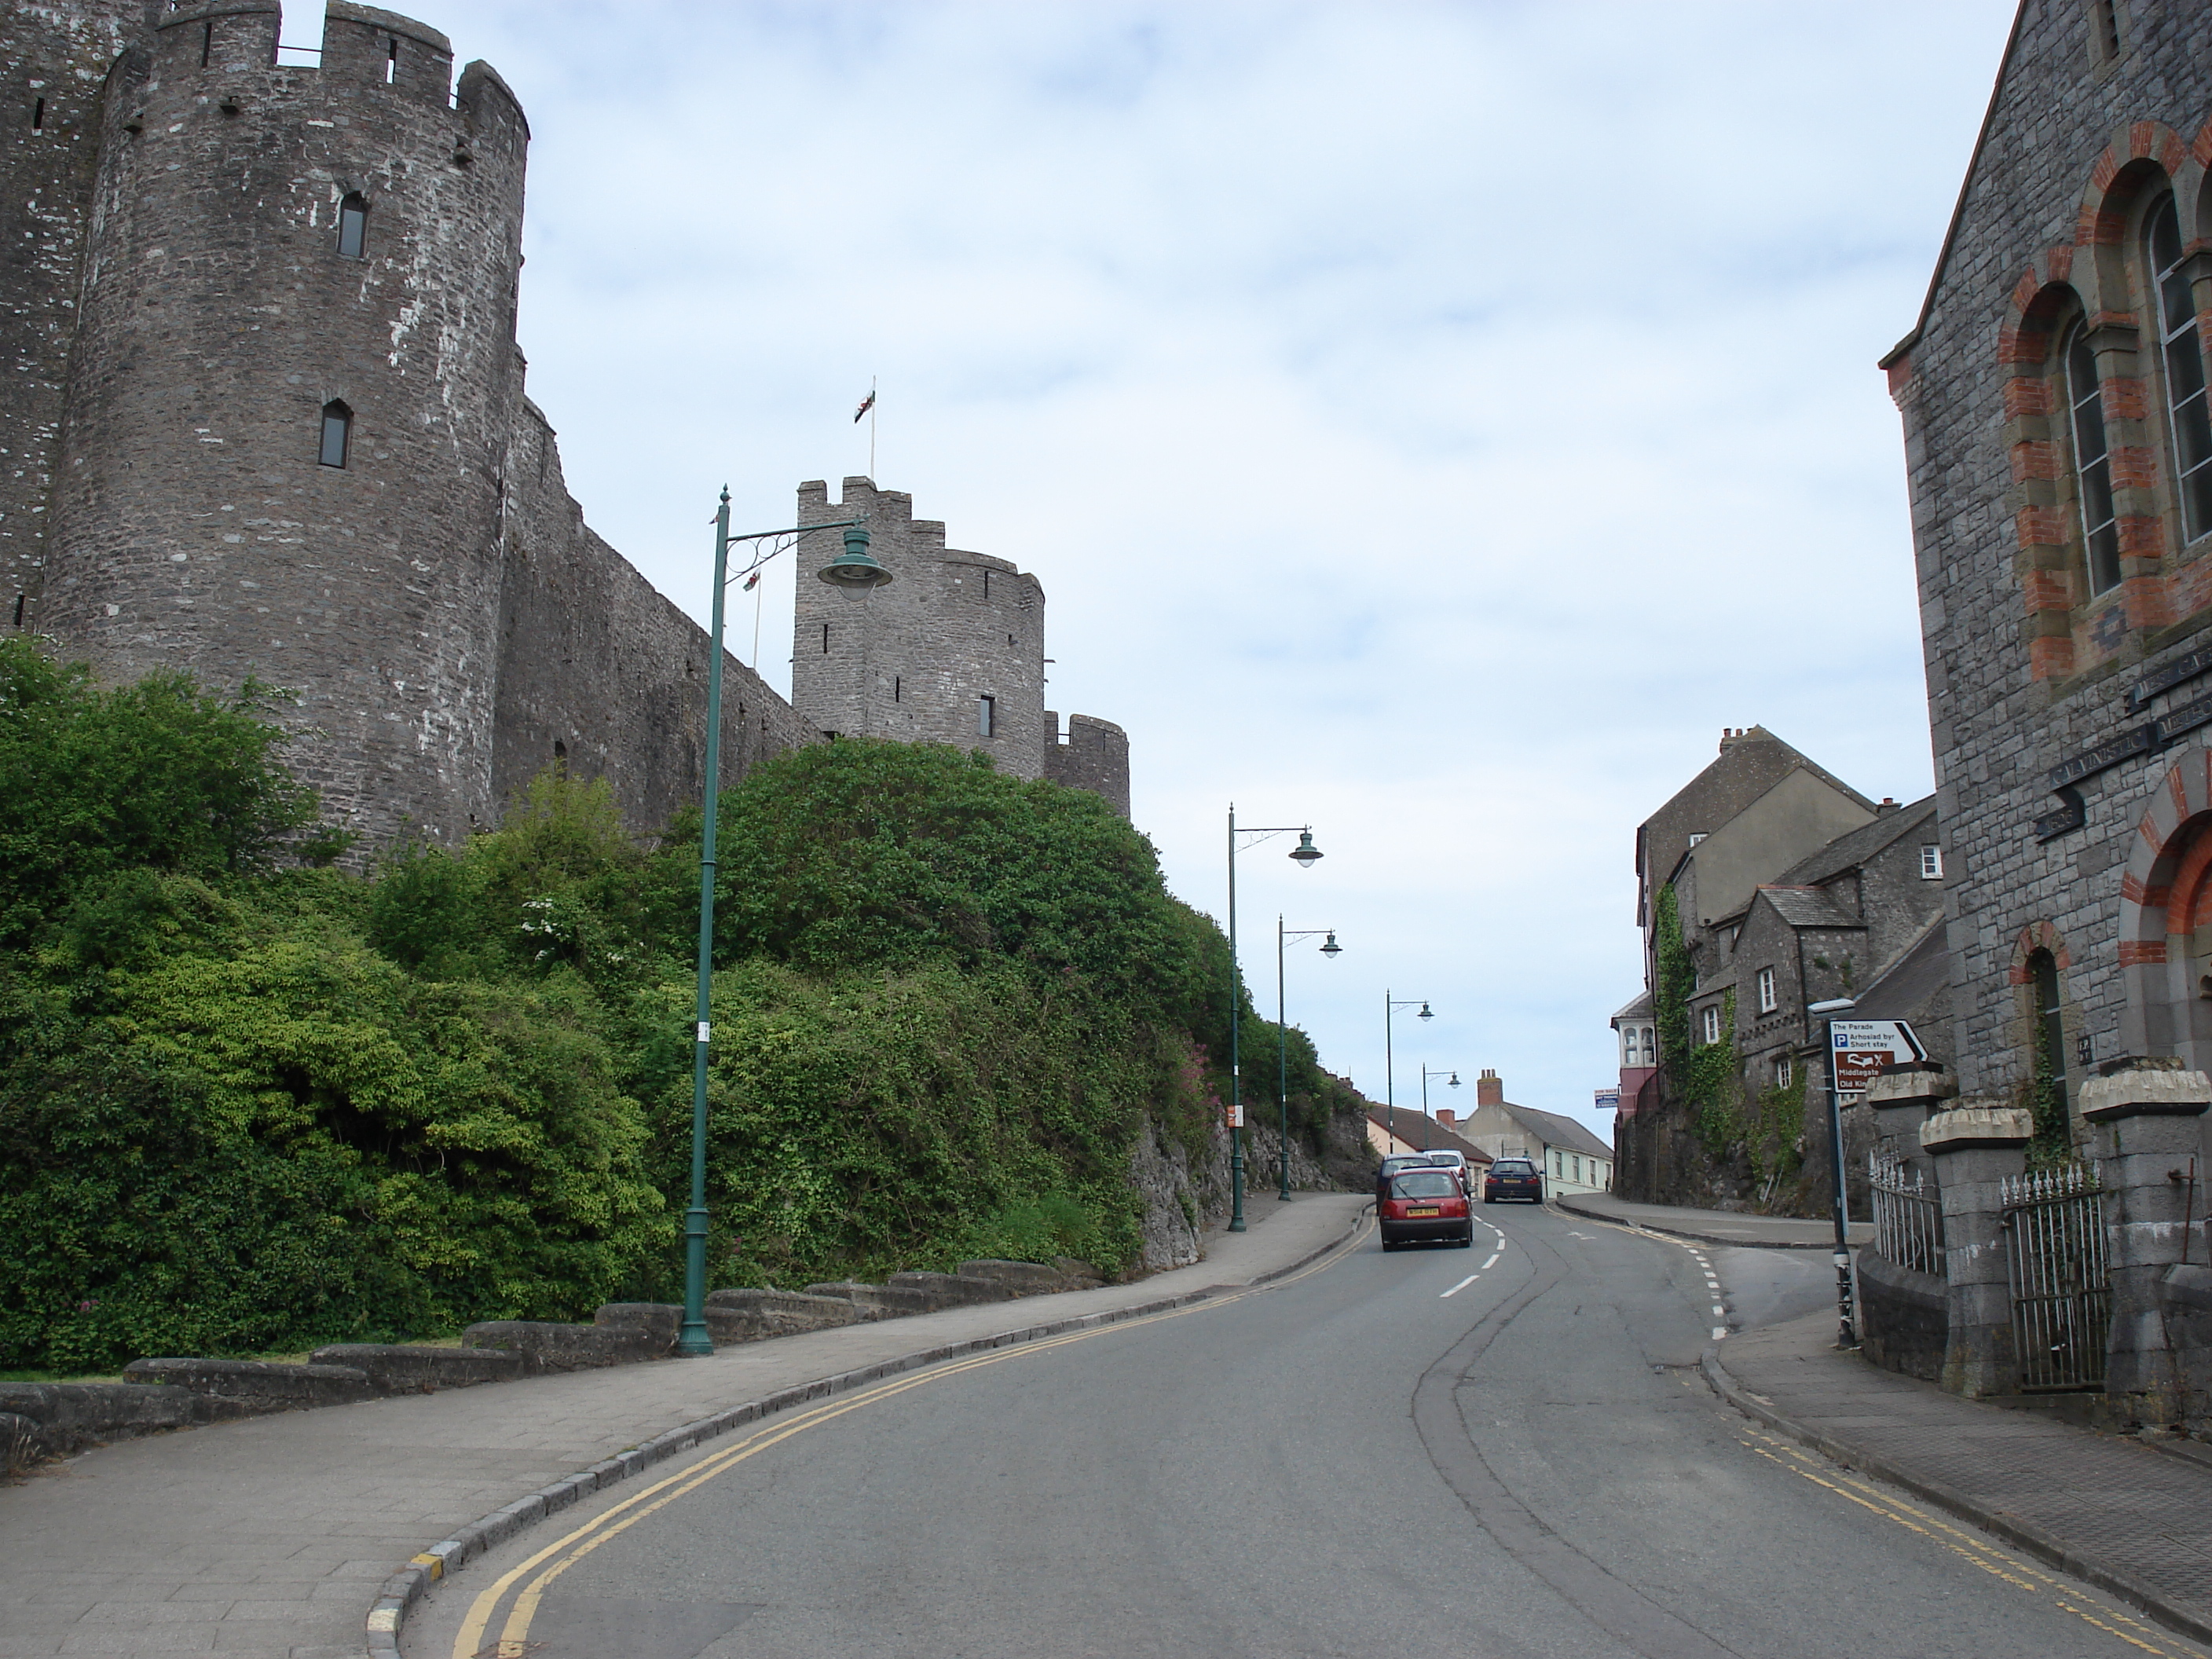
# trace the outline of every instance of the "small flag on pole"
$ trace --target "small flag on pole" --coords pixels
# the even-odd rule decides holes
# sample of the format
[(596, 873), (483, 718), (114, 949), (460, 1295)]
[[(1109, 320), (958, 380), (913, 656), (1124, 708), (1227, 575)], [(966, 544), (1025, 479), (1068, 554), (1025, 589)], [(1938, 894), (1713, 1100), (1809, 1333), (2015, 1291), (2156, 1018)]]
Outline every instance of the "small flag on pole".
[(873, 388), (859, 406), (854, 417), (855, 423), (867, 415), (877, 401), (877, 393)]
[(752, 590), (760, 580), (761, 574), (760, 570), (756, 570), (748, 576), (742, 587), (741, 592)]

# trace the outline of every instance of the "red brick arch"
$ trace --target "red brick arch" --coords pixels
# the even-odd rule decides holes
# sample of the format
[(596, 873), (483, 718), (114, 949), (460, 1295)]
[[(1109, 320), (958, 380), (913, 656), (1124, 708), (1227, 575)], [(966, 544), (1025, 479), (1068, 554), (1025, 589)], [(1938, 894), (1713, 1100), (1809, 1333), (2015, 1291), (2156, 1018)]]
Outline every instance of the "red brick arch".
[(2117, 955), (2127, 999), (2122, 1036), (2129, 1052), (2146, 1054), (2182, 1053), (2201, 1064), (2212, 1057), (2212, 1029), (2198, 1032), (2212, 1013), (2189, 980), (2188, 937), (2212, 917), (2212, 749), (2192, 750), (2167, 772), (2137, 824), (2123, 877)]

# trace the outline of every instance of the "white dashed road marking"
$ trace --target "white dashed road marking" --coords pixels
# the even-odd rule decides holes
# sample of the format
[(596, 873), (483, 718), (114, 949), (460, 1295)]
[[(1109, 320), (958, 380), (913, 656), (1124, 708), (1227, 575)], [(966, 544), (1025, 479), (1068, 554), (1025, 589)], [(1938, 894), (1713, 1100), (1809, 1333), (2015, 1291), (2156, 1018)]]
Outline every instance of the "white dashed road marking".
[(1451, 1297), (1474, 1282), (1479, 1273), (1469, 1275), (1444, 1292), (1441, 1293), (1440, 1299)]
[(1482, 1263), (1481, 1267), (1479, 1271), (1486, 1271), (1494, 1265), (1499, 1260), (1503, 1250), (1494, 1253)]

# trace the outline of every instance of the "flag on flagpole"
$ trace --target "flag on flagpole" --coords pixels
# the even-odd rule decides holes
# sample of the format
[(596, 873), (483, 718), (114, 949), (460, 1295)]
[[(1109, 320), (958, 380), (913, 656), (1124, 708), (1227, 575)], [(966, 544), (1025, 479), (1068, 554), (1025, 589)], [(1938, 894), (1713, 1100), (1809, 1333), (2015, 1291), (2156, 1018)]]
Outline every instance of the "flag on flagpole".
[(748, 576), (742, 587), (741, 592), (752, 590), (759, 581), (762, 572), (756, 570)]
[(877, 401), (877, 393), (873, 388), (859, 406), (854, 417), (854, 424), (867, 415)]

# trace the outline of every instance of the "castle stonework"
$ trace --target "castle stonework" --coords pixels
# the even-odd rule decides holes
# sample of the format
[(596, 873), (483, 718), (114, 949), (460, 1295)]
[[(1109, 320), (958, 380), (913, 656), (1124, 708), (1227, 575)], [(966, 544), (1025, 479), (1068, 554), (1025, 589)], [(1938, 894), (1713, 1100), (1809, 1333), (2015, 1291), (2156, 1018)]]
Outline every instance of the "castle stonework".
[[(494, 823), (516, 788), (550, 762), (607, 778), (636, 823), (655, 828), (700, 788), (708, 659), (705, 635), (591, 530), (565, 488), (552, 427), (524, 394), (525, 363), (514, 341), (528, 125), (517, 100), (488, 64), (471, 63), (453, 81), (451, 46), (438, 31), (390, 12), (331, 0), (317, 67), (278, 64), (280, 9), (270, 0), (144, 6), (112, 3), (12, 8), (0, 32), (14, 86), (0, 161), (12, 222), (0, 242), (0, 310), (11, 372), (0, 402), (0, 593), (14, 626), (46, 634), (111, 680), (172, 668), (224, 689), (253, 679), (294, 692), (295, 767), (320, 790), (326, 816), (374, 845), (410, 831), (447, 842)], [(830, 622), (841, 654), (795, 677), (797, 709), (726, 653), (721, 769), (732, 781), (756, 760), (833, 732), (962, 743), (1023, 777), (1050, 776), (1058, 751), (1042, 709), (1042, 591), (1002, 561), (944, 551), (942, 526), (913, 523), (904, 498), (862, 481), (878, 556), (906, 579)], [(954, 563), (997, 581), (999, 591), (966, 609), (942, 596)], [(823, 584), (800, 580), (800, 635), (847, 608)], [(1126, 761), (1068, 771), (1127, 808)], [(958, 720), (960, 700), (991, 696), (1003, 712), (990, 737)]]

